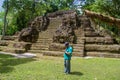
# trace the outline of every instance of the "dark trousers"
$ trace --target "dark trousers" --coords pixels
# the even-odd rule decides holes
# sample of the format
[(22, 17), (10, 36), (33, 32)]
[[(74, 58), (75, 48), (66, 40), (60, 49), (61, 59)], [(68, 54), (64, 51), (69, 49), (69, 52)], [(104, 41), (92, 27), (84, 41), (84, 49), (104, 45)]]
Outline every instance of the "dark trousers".
[(71, 67), (70, 60), (64, 60), (64, 72), (68, 74), (70, 73)]

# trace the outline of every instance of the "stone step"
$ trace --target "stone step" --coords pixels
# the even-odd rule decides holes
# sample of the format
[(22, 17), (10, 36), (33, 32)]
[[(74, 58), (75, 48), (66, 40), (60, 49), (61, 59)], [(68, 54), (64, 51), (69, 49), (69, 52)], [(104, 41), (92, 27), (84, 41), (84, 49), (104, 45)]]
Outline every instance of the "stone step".
[[(32, 43), (28, 42), (21, 42), (11, 41), (7, 41), (8, 45), (6, 47), (5, 45), (6, 49), (12, 49), (10, 48), (15, 49), (26, 49), (26, 50), (30, 48)], [(3, 46), (3, 48), (4, 48), (4, 47)]]
[(79, 39), (84, 40), (85, 38), (85, 36), (81, 36), (83, 37), (77, 37), (77, 39)]
[(43, 31), (39, 33), (40, 38), (42, 36), (49, 36), (54, 34), (56, 30), (57, 29), (52, 29), (44, 31)]
[(48, 50), (50, 48), (48, 47), (31, 47), (31, 50)]
[(74, 29), (75, 33), (79, 33), (82, 32), (80, 33), (84, 32), (84, 29), (79, 29), (79, 28), (75, 30)]
[(44, 44), (45, 43), (40, 43), (36, 42), (38, 43), (33, 43), (32, 46), (35, 47), (42, 47), (49, 46), (49, 44), (48, 43)]
[(47, 41), (50, 42), (48, 41), (52, 42), (54, 40), (42, 39), (38, 39), (37, 42), (42, 42)]
[[(43, 34), (42, 36), (39, 36), (39, 38), (38, 39), (41, 39), (41, 38), (49, 38), (52, 39), (53, 35), (45, 35)], [(50, 34), (50, 33), (49, 33)], [(44, 35), (44, 36), (43, 35)]]
[[(73, 50), (73, 53), (84, 53), (84, 51), (82, 50)], [(64, 52), (64, 50), (56, 50), (59, 51)], [(55, 51), (53, 50), (47, 50), (50, 51)], [(47, 51), (46, 49), (45, 51)]]
[(120, 52), (120, 45), (103, 45), (91, 44), (86, 44), (85, 46), (85, 50), (88, 51), (102, 51), (115, 52)]
[(39, 38), (52, 38), (54, 33), (48, 32), (50, 33), (41, 34), (40, 33)]
[(8, 46), (11, 42), (6, 40), (0, 40), (0, 46)]
[(92, 28), (87, 28), (83, 29), (86, 31), (90, 31), (94, 32), (95, 30)]
[(48, 29), (45, 31), (43, 31), (39, 33), (39, 35), (42, 34), (53, 32), (51, 33), (53, 33), (57, 30), (55, 29)]
[(54, 41), (48, 41), (50, 40), (46, 41), (48, 40), (40, 40), (42, 41), (37, 41), (34, 43), (52, 43)]
[(50, 23), (48, 27), (48, 28), (53, 27), (58, 27), (61, 23), (62, 22), (61, 19), (56, 19), (58, 18), (54, 19), (50, 19)]
[[(82, 51), (83, 53), (84, 47), (76, 47), (76, 46), (73, 46), (73, 50), (74, 52), (81, 52)], [(50, 49), (51, 51), (64, 51), (64, 49)], [(49, 48), (48, 48), (49, 49)]]
[(43, 31), (38, 34), (43, 34), (51, 32), (53, 33), (54, 32), (58, 29), (56, 28), (49, 28), (45, 31)]
[(52, 43), (52, 41), (50, 40), (43, 40), (39, 41), (36, 41), (36, 43)]
[(76, 30), (75, 32), (76, 34), (83, 33), (84, 33), (84, 30)]
[[(11, 41), (15, 40), (19, 37), (17, 36), (11, 36), (8, 35), (4, 36), (2, 40)], [(0, 36), (0, 40), (2, 37), (3, 36)]]
[(98, 33), (93, 32), (91, 33), (86, 32), (85, 35), (85, 37), (103, 37), (103, 36), (98, 34)]
[(51, 42), (38, 42), (35, 44), (40, 45), (47, 45), (47, 46), (51, 44)]
[(82, 49), (73, 49), (74, 52), (78, 52), (83, 53), (85, 51)]
[(44, 45), (36, 43), (32, 44), (31, 48), (34, 47), (38, 48), (41, 47), (49, 47), (49, 45)]
[(78, 37), (84, 37), (86, 35), (84, 34), (80, 33), (75, 35)]
[[(50, 39), (54, 36), (52, 35), (46, 35), (42, 34), (42, 36), (39, 36), (39, 40), (41, 38), (50, 38)], [(49, 32), (49, 34), (50, 34), (50, 33)], [(43, 35), (44, 35), (44, 36), (43, 37)]]
[(70, 44), (74, 47), (84, 47), (84, 45), (82, 44)]
[(52, 42), (52, 40), (39, 40), (34, 43), (35, 45), (35, 43), (46, 42)]
[(73, 46), (74, 49), (77, 49), (84, 48), (84, 45), (80, 45), (82, 46)]
[(26, 44), (32, 44), (29, 42), (23, 42), (13, 41), (5, 40), (1, 40), (0, 42), (3, 42), (11, 44), (17, 43)]
[(51, 40), (53, 39), (48, 37), (44, 37), (42, 38), (38, 38), (38, 40)]
[[(44, 55), (47, 56), (45, 55), (50, 56), (63, 56), (64, 52), (52, 51), (43, 51), (43, 55)], [(81, 53), (73, 52), (72, 56), (78, 56), (82, 57), (83, 55), (83, 53)]]
[(0, 47), (1, 51), (8, 52), (21, 54), (26, 52), (26, 49), (14, 48), (10, 47), (12, 48), (8, 47), (10, 48), (6, 47)]
[(106, 57), (113, 58), (120, 58), (120, 53), (116, 53), (104, 52), (98, 52), (92, 51), (94, 52), (86, 52), (87, 56), (102, 57)]
[(51, 30), (55, 30), (59, 27), (53, 26), (55, 27), (48, 27), (47, 29)]
[(114, 42), (112, 38), (108, 37), (87, 37), (86, 36), (85, 41), (86, 44), (91, 43), (91, 44), (94, 43), (98, 43), (109, 44), (113, 44)]
[(77, 44), (84, 44), (86, 42), (78, 40), (77, 39)]
[(85, 31), (85, 34), (99, 34), (99, 33), (91, 31)]
[[(42, 50), (38, 49), (40, 50), (28, 50), (28, 52), (36, 53), (40, 53), (45, 52), (50, 50)], [(77, 50), (79, 49), (74, 50), (73, 48), (73, 53), (83, 53), (85, 51), (82, 50)], [(60, 51), (59, 52), (62, 52), (63, 54), (64, 50), (62, 50)], [(50, 51), (53, 52), (58, 52), (58, 51)]]
[(10, 41), (9, 43), (10, 45), (17, 44), (27, 44), (31, 45), (33, 43), (29, 42), (22, 42)]
[(28, 50), (28, 52), (35, 53), (41, 53), (42, 55), (42, 50)]
[(52, 40), (51, 36), (50, 38), (48, 37), (43, 36), (45, 37), (40, 37), (36, 40)]
[(79, 32), (81, 33), (76, 33), (74, 34), (78, 37), (81, 37), (85, 35), (83, 31), (83, 33)]

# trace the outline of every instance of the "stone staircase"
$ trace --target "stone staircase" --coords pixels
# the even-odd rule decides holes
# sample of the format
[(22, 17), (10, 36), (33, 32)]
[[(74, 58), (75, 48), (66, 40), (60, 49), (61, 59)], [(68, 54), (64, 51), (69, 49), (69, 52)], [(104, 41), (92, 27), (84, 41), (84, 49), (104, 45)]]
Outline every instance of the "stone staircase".
[(118, 57), (116, 58), (120, 57), (120, 54), (119, 56), (120, 52), (120, 45), (118, 45), (110, 35), (111, 34), (103, 35), (102, 35), (96, 31), (94, 29), (92, 25), (88, 26), (84, 26), (85, 38), (85, 52), (86, 56), (90, 56), (105, 57)]
[(61, 23), (61, 19), (59, 18), (53, 18), (55, 19), (50, 19), (50, 23), (47, 30), (45, 31), (43, 31), (39, 33), (39, 37), (37, 41), (38, 42), (33, 43), (30, 50), (27, 52), (37, 53), (42, 54), (46, 52), (47, 51), (49, 51), (49, 46), (52, 42), (52, 38), (54, 33), (57, 28)]
[(85, 44), (84, 35), (85, 37), (84, 33), (84, 29), (82, 27), (78, 28), (76, 31), (75, 29), (75, 34), (77, 38), (77, 41), (76, 42), (78, 43), (74, 44), (73, 43), (74, 52), (72, 52), (76, 54), (77, 52), (79, 57), (80, 55), (82, 58), (85, 54), (84, 53), (84, 42)]
[[(119, 52), (120, 54), (120, 45), (116, 44), (113, 38), (108, 34), (105, 36), (106, 35), (102, 35), (96, 31), (95, 32), (95, 28), (92, 25), (91, 27), (91, 23), (90, 20), (86, 17), (88, 16), (82, 16), (80, 17), (81, 21), (81, 27), (79, 27), (79, 28), (75, 30), (75, 34), (77, 38), (77, 40), (75, 44), (71, 44), (73, 47), (73, 56), (89, 56), (106, 57), (116, 57), (116, 58), (120, 57)], [(36, 43), (33, 43), (30, 50), (29, 51), (29, 52), (36, 53), (44, 55), (53, 56), (63, 56), (64, 50), (50, 50), (50, 48), (49, 48), (51, 43), (53, 43), (52, 40), (53, 35), (58, 26), (61, 24), (61, 19), (59, 18), (60, 19), (54, 18), (56, 19), (51, 19), (50, 21), (50, 25), (49, 25), (47, 30), (40, 33), (39, 32), (39, 37)], [(62, 45), (64, 45), (63, 43)]]
[[(51, 18), (50, 23), (47, 30), (39, 33), (39, 37), (36, 43), (33, 43), (30, 50), (27, 52), (42, 54), (42, 55), (55, 56), (63, 56), (64, 50), (59, 50), (55, 51), (53, 50), (49, 50), (49, 47), (52, 42), (53, 35), (57, 28), (61, 23), (61, 19), (59, 18), (57, 19), (56, 17), (55, 19), (52, 19)], [(77, 43), (75, 44), (69, 44), (72, 45), (74, 49), (73, 56), (83, 56), (84, 50), (84, 38), (83, 40), (84, 36), (84, 32), (82, 31), (85, 31), (81, 28), (80, 28), (76, 30), (75, 29), (75, 33), (77, 37)], [(64, 47), (64, 44), (60, 44), (63, 45)]]
[[(31, 44), (32, 43), (26, 42), (20, 42), (16, 40), (0, 40), (0, 48), (1, 50), (0, 51), (6, 52), (15, 53), (21, 54), (27, 51), (29, 48)], [(13, 35), (12, 37), (14, 37)]]
[[(81, 26), (77, 29), (75, 30), (75, 34), (77, 39), (75, 40), (77, 40), (75, 44), (69, 44), (73, 46), (73, 56), (89, 56), (106, 57), (113, 57), (120, 58), (120, 45), (118, 45), (115, 41), (111, 36), (111, 35), (106, 33), (106, 35), (104, 35), (98, 32), (95, 28), (97, 26), (93, 26), (92, 23), (87, 16), (81, 16), (80, 19)], [(50, 46), (53, 42), (53, 35), (56, 30), (61, 23), (62, 22), (61, 18), (51, 18), (50, 21), (50, 23), (47, 29), (48, 30), (43, 31), (39, 33), (39, 36), (36, 42), (32, 44), (29, 50), (27, 50), (28, 52), (42, 55), (53, 56), (63, 56), (64, 51), (63, 49), (61, 50), (50, 50)], [(5, 52), (13, 52), (11, 51), (15, 52), (17, 51), (18, 53), (22, 52), (20, 53), (27, 51), (23, 48), (11, 48), (11, 45), (12, 47), (14, 43), (18, 43), (15, 41), (9, 41), (7, 42), (11, 44), (6, 47), (0, 47), (0, 49), (3, 48), (4, 48)], [(20, 44), (28, 44), (28, 45), (32, 43), (28, 43), (18, 42)], [(63, 44), (58, 44), (63, 46), (65, 45)]]

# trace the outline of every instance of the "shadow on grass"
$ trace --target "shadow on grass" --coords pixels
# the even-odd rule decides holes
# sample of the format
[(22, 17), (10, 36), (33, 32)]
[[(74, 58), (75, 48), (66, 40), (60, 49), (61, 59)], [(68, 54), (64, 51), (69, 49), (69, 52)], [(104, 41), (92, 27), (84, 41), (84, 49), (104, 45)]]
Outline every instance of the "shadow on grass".
[(0, 59), (12, 58), (14, 56), (5, 54), (0, 54)]
[(71, 72), (70, 75), (75, 75), (82, 76), (84, 74), (80, 72)]
[(10, 72), (14, 70), (14, 66), (26, 63), (33, 61), (35, 61), (35, 59), (29, 58), (15, 58), (9, 55), (0, 54), (0, 73), (6, 73)]

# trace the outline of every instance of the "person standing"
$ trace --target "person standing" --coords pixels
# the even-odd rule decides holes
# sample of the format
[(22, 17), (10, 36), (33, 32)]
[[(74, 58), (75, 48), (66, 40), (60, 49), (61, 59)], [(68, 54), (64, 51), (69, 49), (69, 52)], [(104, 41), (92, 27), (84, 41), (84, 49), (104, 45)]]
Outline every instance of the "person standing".
[(69, 45), (69, 42), (65, 42), (65, 46), (66, 50), (65, 48), (64, 59), (64, 72), (67, 74), (69, 74), (71, 70), (71, 61), (70, 63), (71, 59), (73, 50), (72, 46)]

